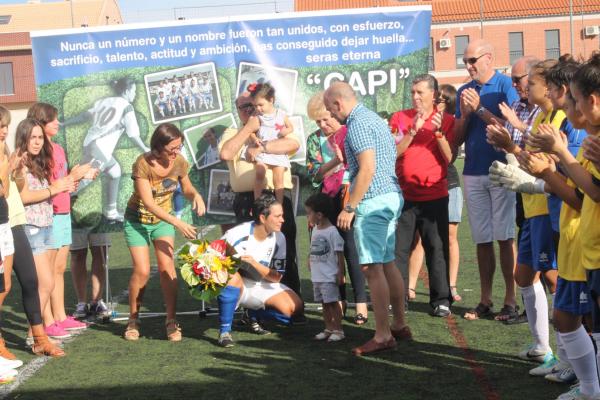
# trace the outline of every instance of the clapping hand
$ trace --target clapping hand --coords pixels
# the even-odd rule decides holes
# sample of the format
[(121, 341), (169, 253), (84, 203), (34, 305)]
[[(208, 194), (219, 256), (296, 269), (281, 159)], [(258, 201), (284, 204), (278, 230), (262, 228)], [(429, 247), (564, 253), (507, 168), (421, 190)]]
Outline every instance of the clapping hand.
[(461, 112), (464, 110), (466, 115), (476, 111), (479, 107), (480, 103), (480, 97), (476, 90), (472, 88), (466, 88), (461, 94), (460, 102)]
[(522, 151), (516, 156), (518, 160), (521, 167), (527, 172), (532, 175), (536, 177), (541, 177), (544, 171), (548, 170), (555, 171), (556, 167), (553, 159), (545, 154), (541, 153), (535, 153), (527, 151)]
[(442, 125), (443, 116), (443, 112), (439, 111), (441, 112), (437, 112), (432, 119), (432, 123), (434, 126), (436, 131), (440, 130)]
[(514, 143), (508, 130), (494, 119), (494, 124), (487, 125), (486, 132), (486, 141), (493, 146), (504, 151), (509, 152), (511, 149)]
[(591, 161), (596, 167), (596, 168), (600, 170), (600, 137), (589, 135), (584, 139), (582, 146), (583, 150), (583, 156), (587, 159)]
[(503, 117), (514, 127), (520, 130), (519, 128), (523, 125), (523, 123), (519, 118), (515, 111), (504, 102), (503, 102), (499, 104), (499, 109)]
[(536, 135), (528, 135), (524, 137), (524, 142), (533, 149), (534, 152), (542, 152), (556, 154), (567, 147), (567, 137), (559, 131), (556, 127), (550, 124), (540, 124)]

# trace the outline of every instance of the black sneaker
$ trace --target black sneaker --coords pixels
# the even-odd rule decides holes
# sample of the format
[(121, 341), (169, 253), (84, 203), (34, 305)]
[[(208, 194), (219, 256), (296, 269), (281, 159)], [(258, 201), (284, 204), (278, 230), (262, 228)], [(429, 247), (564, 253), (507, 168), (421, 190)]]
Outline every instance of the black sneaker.
[(236, 325), (239, 327), (247, 328), (253, 333), (259, 335), (267, 335), (271, 334), (271, 331), (264, 329), (256, 319), (249, 316), (248, 310), (245, 310), (241, 318)]
[(218, 341), (219, 346), (226, 348), (229, 348), (234, 347), (234, 341), (230, 333), (231, 332), (225, 332), (220, 334)]
[(439, 305), (434, 308), (434, 309), (432, 313), (432, 316), (441, 317), (447, 317), (451, 315), (451, 313), (450, 308), (446, 305)]

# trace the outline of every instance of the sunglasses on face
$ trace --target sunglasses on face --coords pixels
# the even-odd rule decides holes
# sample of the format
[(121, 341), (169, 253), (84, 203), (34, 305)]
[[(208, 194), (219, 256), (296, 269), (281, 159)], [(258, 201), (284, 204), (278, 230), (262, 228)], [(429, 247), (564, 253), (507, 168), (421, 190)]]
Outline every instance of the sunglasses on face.
[(237, 109), (241, 111), (248, 112), (252, 112), (254, 109), (255, 108), (253, 104), (245, 104), (237, 106)]
[(512, 76), (511, 78), (513, 83), (515, 84), (519, 84), (521, 80), (522, 79), (528, 75), (529, 74), (523, 74), (525, 75), (517, 76)]
[(470, 64), (468, 65), (473, 65), (481, 58), (490, 53), (483, 53), (483, 54), (477, 57), (465, 58), (463, 58), (463, 62), (465, 65)]

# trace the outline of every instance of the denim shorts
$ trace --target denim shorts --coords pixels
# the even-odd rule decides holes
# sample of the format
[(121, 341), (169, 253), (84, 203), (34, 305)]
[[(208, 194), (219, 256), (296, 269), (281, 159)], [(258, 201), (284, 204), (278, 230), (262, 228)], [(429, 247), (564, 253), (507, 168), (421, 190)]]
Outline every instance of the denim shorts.
[(402, 209), (403, 203), (403, 198), (401, 192), (392, 192), (361, 201), (356, 210), (354, 225), (354, 236), (359, 258), (359, 264), (363, 265), (393, 262), (395, 259), (395, 247), (396, 225)]
[(449, 202), (448, 206), (449, 218), (449, 223), (460, 223), (462, 219), (463, 201), (463, 195), (462, 190), (460, 186), (448, 190), (449, 196)]
[(52, 233), (54, 243), (52, 249), (59, 249), (64, 246), (68, 246), (71, 245), (72, 241), (71, 214), (67, 213), (68, 214), (56, 214), (53, 216)]
[(43, 227), (39, 227), (32, 225), (27, 224), (25, 227), (25, 232), (29, 242), (33, 255), (41, 254), (45, 252), (54, 248), (54, 243), (52, 233), (52, 226)]

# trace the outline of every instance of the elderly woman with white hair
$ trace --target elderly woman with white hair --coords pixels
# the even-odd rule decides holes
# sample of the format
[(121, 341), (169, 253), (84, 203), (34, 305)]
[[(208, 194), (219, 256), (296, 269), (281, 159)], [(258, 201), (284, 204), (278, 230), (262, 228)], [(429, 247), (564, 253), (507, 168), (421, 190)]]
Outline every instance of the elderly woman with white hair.
[[(338, 215), (342, 209), (344, 200), (348, 191), (348, 176), (344, 153), (344, 143), (346, 135), (346, 127), (342, 125), (326, 110), (323, 99), (323, 92), (318, 92), (310, 99), (307, 106), (307, 114), (317, 125), (318, 129), (307, 137), (307, 165), (314, 189), (322, 192), (333, 198), (333, 215), (328, 216), (335, 226)], [(361, 271), (360, 267), (352, 229), (348, 231), (339, 231), (345, 241), (344, 254), (352, 285), (356, 304), (356, 313), (354, 319), (354, 324), (361, 325), (366, 323), (368, 318), (367, 299), (364, 276)], [(345, 304), (345, 285), (341, 285), (340, 292)]]

